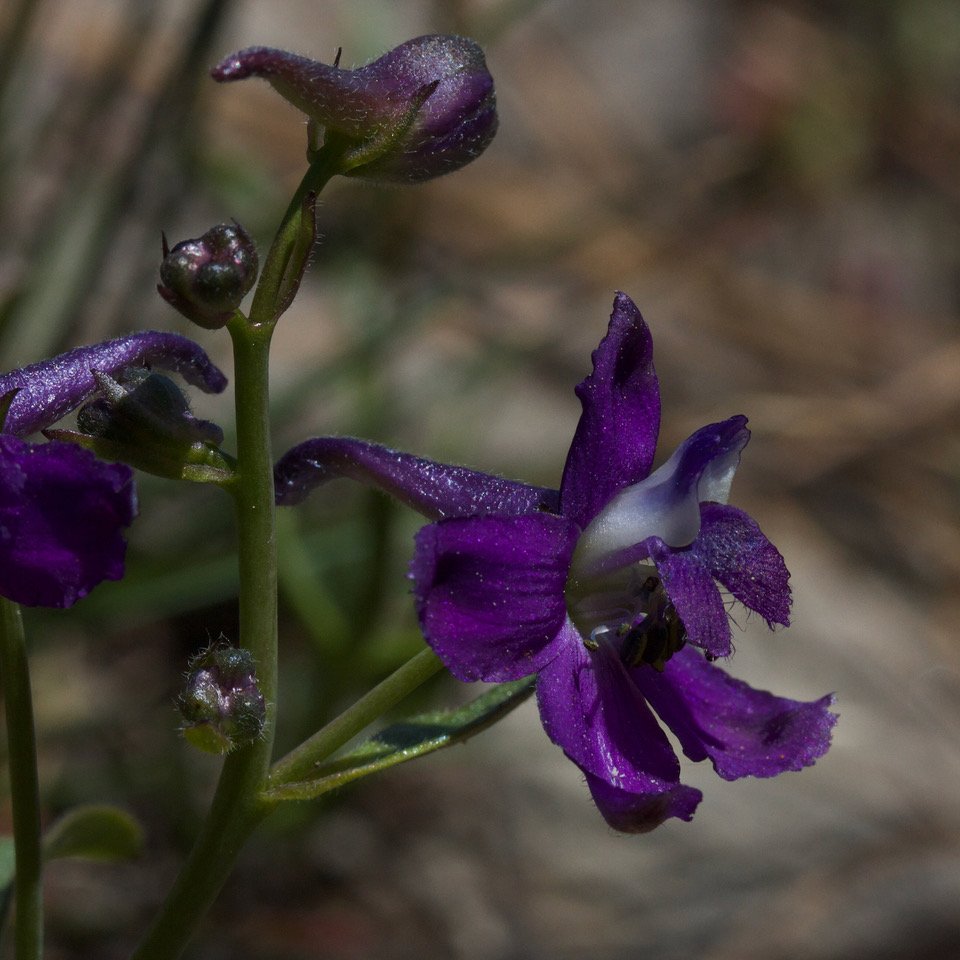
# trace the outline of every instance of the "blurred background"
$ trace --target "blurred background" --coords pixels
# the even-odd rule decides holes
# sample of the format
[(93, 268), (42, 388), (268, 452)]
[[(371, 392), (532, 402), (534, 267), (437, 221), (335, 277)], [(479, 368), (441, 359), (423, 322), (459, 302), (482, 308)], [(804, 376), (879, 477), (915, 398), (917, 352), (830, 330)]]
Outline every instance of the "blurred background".
[[(304, 168), (304, 119), (261, 82), (215, 86), (205, 71), (228, 51), (260, 43), (357, 66), (418, 33), (461, 32), (482, 41), (497, 85), (501, 130), (486, 155), (458, 174), (412, 189), (333, 182), (317, 212), (322, 236), (302, 294), (278, 327), (273, 352), (276, 454), (314, 433), (356, 434), (432, 457), (555, 487), (580, 408), (572, 392), (604, 330), (615, 289), (631, 293), (652, 326), (664, 396), (663, 456), (696, 426), (743, 411), (754, 431), (733, 492), (789, 560), (795, 625), (776, 634), (737, 613), (733, 674), (796, 699), (837, 691), (840, 716), (832, 751), (813, 768), (770, 781), (722, 782), (708, 769), (685, 762), (683, 779), (706, 793), (696, 818), (637, 838), (613, 834), (595, 811), (577, 771), (543, 735), (531, 702), (469, 745), (381, 775), (326, 802), (289, 808), (258, 832), (188, 956), (205, 960), (413, 960), (636, 960), (946, 960), (960, 955), (960, 171), (960, 7), (952, 0), (642, 0), (127, 0), (6, 0), (0, 9), (0, 356), (4, 370), (79, 344), (149, 326), (188, 333), (230, 370), (227, 336), (191, 328), (155, 295), (162, 229), (174, 243), (233, 216), (265, 247)], [(142, 479), (125, 582), (104, 585), (69, 613), (28, 611), (46, 819), (81, 801), (115, 802), (138, 816), (147, 831), (144, 857), (127, 865), (55, 862), (46, 881), (50, 958), (125, 957), (187, 850), (219, 767), (179, 739), (173, 702), (189, 655), (221, 635), (236, 638), (233, 536), (229, 503), (216, 491)], [(337, 483), (283, 516), (281, 749), (291, 746), (419, 647), (404, 574), (418, 520), (375, 494)], [(230, 395), (194, 398), (194, 411), (231, 429)], [(441, 680), (416, 703), (453, 704), (476, 692)]]

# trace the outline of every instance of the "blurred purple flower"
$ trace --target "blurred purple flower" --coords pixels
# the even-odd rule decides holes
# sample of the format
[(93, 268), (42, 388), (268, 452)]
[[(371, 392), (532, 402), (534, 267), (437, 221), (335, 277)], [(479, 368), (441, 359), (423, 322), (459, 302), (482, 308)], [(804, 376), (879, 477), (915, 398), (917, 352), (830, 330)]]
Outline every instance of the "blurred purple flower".
[(65, 442), (31, 443), (20, 438), (48, 427), (85, 402), (98, 388), (93, 372), (119, 377), (129, 367), (154, 365), (181, 373), (189, 382), (211, 393), (223, 390), (227, 381), (198, 345), (176, 334), (144, 332), (81, 348), (0, 376), (0, 398), (11, 399), (0, 434), (0, 595), (28, 606), (68, 607), (76, 602), (103, 580), (121, 578), (126, 545), (122, 533), (138, 512), (132, 472), (128, 465), (103, 463), (88, 451)]
[(709, 758), (720, 777), (771, 776), (810, 765), (828, 749), (834, 717), (830, 695), (809, 703), (780, 698), (731, 678), (710, 661), (732, 653), (729, 617), (718, 584), (770, 624), (788, 625), (791, 598), (784, 559), (747, 514), (725, 503), (748, 435), (745, 417), (737, 416), (695, 431), (658, 470), (650, 473), (659, 429), (660, 401), (649, 330), (631, 299), (618, 293), (607, 334), (593, 355), (594, 371), (576, 388), (583, 408), (558, 492), (536, 488), (396, 453), (358, 440), (319, 437), (291, 450), (277, 465), (278, 502), (297, 502), (317, 483), (341, 474), (379, 485), (437, 521), (419, 531), (411, 572), (421, 625), (426, 639), (455, 676), (465, 681), (508, 681), (537, 672), (538, 705), (545, 731), (584, 772), (596, 804), (612, 827), (641, 833), (674, 816), (689, 821), (702, 796), (679, 782), (679, 763), (651, 708), (694, 761)]
[(480, 47), (470, 39), (454, 36), (430, 35), (408, 40), (367, 65), (350, 71), (272, 48), (252, 47), (228, 56), (210, 72), (215, 81), (224, 82), (258, 76), (268, 80), (278, 93), (324, 128), (355, 147), (357, 164), (346, 172), (350, 175), (388, 182), (416, 183), (456, 170), (475, 159), (492, 140), (498, 125), (493, 82)]

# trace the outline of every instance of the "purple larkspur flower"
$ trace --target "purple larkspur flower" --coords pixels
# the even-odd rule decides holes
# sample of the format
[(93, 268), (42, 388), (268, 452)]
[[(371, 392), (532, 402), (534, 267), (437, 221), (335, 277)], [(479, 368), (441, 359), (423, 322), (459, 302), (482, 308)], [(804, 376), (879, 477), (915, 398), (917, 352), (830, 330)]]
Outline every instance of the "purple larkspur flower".
[(460, 36), (428, 35), (408, 40), (372, 62), (353, 70), (325, 64), (275, 48), (253, 47), (229, 55), (211, 71), (212, 78), (221, 83), (255, 76), (265, 78), (281, 95), (326, 130), (354, 146), (356, 165), (345, 171), (349, 175), (387, 182), (416, 183), (451, 172), (477, 158), (494, 138), (498, 124), (493, 80), (488, 70), (482, 49), (472, 40)]
[(33, 443), (22, 438), (50, 426), (90, 398), (98, 389), (95, 373), (118, 377), (130, 367), (157, 366), (178, 372), (189, 382), (209, 392), (223, 391), (227, 380), (200, 347), (183, 337), (170, 333), (143, 332), (85, 347), (0, 375), (0, 398), (12, 397), (0, 435), (0, 595), (28, 606), (70, 607), (103, 580), (122, 577), (126, 545), (122, 533), (138, 512), (132, 469), (124, 464), (106, 464), (86, 450), (66, 442)]
[(651, 471), (659, 429), (660, 401), (649, 330), (631, 299), (618, 293), (607, 334), (593, 355), (593, 372), (576, 389), (583, 408), (558, 491), (542, 489), (397, 453), (356, 439), (316, 438), (293, 449), (276, 466), (279, 503), (297, 502), (315, 484), (341, 474), (376, 484), (435, 520), (418, 533), (411, 573), (421, 626), (426, 639), (455, 676), (464, 681), (510, 681), (536, 672), (538, 708), (546, 732), (584, 772), (595, 802), (612, 827), (641, 833), (672, 817), (690, 820), (702, 796), (679, 782), (679, 762), (660, 724), (670, 728), (691, 760), (710, 760), (721, 778), (767, 777), (810, 765), (827, 750), (836, 716), (830, 712), (831, 696), (803, 703), (753, 689), (712, 663), (732, 653), (730, 621), (720, 588), (772, 625), (789, 623), (790, 592), (785, 561), (749, 515), (725, 502), (748, 435), (745, 417), (737, 416), (696, 430), (659, 469)]

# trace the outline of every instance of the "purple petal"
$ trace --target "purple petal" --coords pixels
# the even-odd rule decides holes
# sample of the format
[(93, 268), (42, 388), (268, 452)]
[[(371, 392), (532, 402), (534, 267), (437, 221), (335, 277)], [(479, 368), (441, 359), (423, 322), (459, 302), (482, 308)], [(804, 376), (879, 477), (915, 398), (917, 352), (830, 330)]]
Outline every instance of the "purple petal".
[(604, 644), (595, 652), (587, 651), (573, 625), (568, 620), (562, 634), (563, 643), (554, 659), (544, 666), (538, 677), (537, 692), (541, 720), (548, 735), (582, 770), (619, 789), (640, 794), (661, 793), (678, 785), (679, 764), (667, 739), (615, 652)]
[(623, 566), (647, 556), (644, 541), (656, 536), (672, 547), (683, 547), (693, 543), (700, 530), (700, 502), (705, 501), (726, 501), (742, 451), (749, 439), (745, 416), (735, 416), (725, 421), (708, 425), (688, 437), (658, 469), (641, 481), (623, 489), (612, 498), (592, 520), (585, 530), (578, 548), (577, 563), (581, 573), (594, 573)]
[(829, 695), (812, 702), (799, 702), (754, 689), (709, 663), (696, 651), (688, 647), (672, 656), (661, 675), (652, 670), (639, 668), (633, 671), (635, 682), (663, 720), (679, 739), (687, 756), (697, 761), (709, 756), (718, 774), (729, 781), (745, 776), (771, 777), (786, 771), (796, 771), (814, 763), (829, 748), (831, 731), (838, 717), (828, 710), (834, 699)]
[(201, 347), (184, 337), (170, 333), (146, 331), (89, 346), (81, 347), (47, 360), (0, 375), (0, 396), (17, 389), (2, 430), (6, 433), (23, 437), (49, 426), (86, 401), (98, 389), (92, 371), (105, 373), (115, 378), (127, 367), (136, 366), (158, 367), (179, 373), (189, 383), (209, 393), (220, 393), (227, 385), (226, 377), (210, 360)]
[(617, 293), (607, 333), (592, 356), (594, 371), (575, 388), (583, 409), (566, 462), (560, 489), (563, 513), (584, 527), (619, 490), (646, 477), (653, 461), (660, 420), (659, 384), (654, 370), (652, 340), (649, 330), (634, 302), (624, 293)]
[(755, 521), (743, 511), (727, 505), (707, 503), (701, 505), (701, 531), (692, 548), (717, 580), (743, 605), (759, 613), (771, 627), (774, 623), (788, 626), (791, 601), (788, 572), (782, 555), (764, 535)]
[(618, 831), (636, 834), (650, 832), (670, 817), (690, 821), (702, 798), (702, 791), (679, 784), (660, 792), (652, 793), (634, 793), (614, 787), (605, 781), (585, 771), (585, 777), (595, 804), (609, 825)]
[(564, 586), (576, 534), (574, 525), (549, 513), (513, 517), (473, 517), (440, 521), (419, 531), (411, 573), (421, 626), (426, 639), (455, 676), (462, 680), (507, 681), (534, 673), (556, 654), (558, 634), (566, 618)]
[(691, 548), (673, 550), (654, 537), (645, 551), (649, 553), (661, 578), (665, 592), (673, 604), (684, 626), (688, 641), (700, 647), (713, 657), (724, 657), (731, 653), (731, 632), (729, 619), (722, 597), (710, 571)]
[(378, 487), (429, 518), (434, 519), (490, 513), (513, 515), (541, 511), (559, 512), (557, 491), (535, 487), (461, 467), (448, 465), (402, 453), (362, 440), (338, 437), (320, 437), (305, 441), (284, 454), (275, 466), (276, 499), (279, 505), (292, 506), (302, 501), (315, 487), (337, 477), (346, 477)]
[(132, 470), (123, 464), (104, 464), (87, 451), (68, 443), (31, 444), (9, 435), (0, 435), (0, 594), (28, 606), (70, 607), (103, 580), (121, 578), (126, 545), (121, 530), (130, 524), (137, 511)]

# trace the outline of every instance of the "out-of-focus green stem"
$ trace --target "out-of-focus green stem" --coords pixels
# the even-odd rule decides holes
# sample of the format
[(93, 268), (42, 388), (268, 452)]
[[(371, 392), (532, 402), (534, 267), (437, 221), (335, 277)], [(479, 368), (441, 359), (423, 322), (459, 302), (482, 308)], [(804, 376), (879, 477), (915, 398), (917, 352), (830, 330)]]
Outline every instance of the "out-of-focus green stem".
[(22, 58), (30, 29), (41, 5), (37, 0), (21, 0), (14, 8), (5, 34), (0, 42), (0, 116), (2, 116), (2, 108), (6, 99), (10, 79)]
[(38, 779), (31, 688), (21, 613), (18, 605), (0, 597), (0, 681), (3, 686), (9, 759), (16, 874), (14, 884), (16, 911), (15, 943), (17, 960), (41, 960), (43, 943), (42, 866)]

